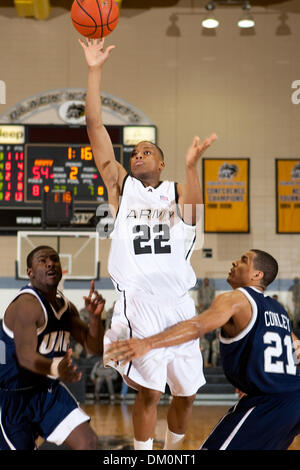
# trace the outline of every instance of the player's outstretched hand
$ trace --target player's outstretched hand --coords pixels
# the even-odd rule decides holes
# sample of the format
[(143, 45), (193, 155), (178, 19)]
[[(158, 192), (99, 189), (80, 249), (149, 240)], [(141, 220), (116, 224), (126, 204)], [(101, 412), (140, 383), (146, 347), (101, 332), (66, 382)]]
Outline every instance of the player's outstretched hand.
[(59, 377), (64, 381), (74, 383), (80, 381), (82, 374), (77, 370), (77, 366), (73, 364), (72, 359), (72, 349), (68, 349), (65, 355), (58, 365), (58, 369)]
[(128, 340), (117, 341), (111, 344), (105, 351), (105, 358), (120, 362), (124, 365), (128, 363), (132, 360), (142, 356), (148, 352), (151, 348), (147, 338), (141, 339), (136, 338), (132, 338)]
[(84, 297), (86, 310), (91, 314), (95, 315), (96, 316), (101, 315), (102, 312), (104, 308), (105, 303), (105, 299), (95, 290), (94, 281), (92, 280), (90, 285), (90, 289), (88, 297)]
[(201, 157), (208, 147), (210, 147), (213, 142), (217, 139), (217, 136), (214, 132), (210, 137), (206, 138), (203, 142), (200, 142), (200, 138), (198, 136), (194, 137), (192, 145), (189, 148), (186, 155), (186, 164), (187, 166), (191, 166), (196, 165), (196, 164), (200, 157)]
[(104, 37), (100, 40), (96, 39), (87, 39), (85, 43), (82, 39), (78, 39), (78, 40), (84, 51), (85, 56), (87, 63), (89, 67), (101, 67), (109, 57), (111, 50), (115, 48), (114, 44), (104, 49)]

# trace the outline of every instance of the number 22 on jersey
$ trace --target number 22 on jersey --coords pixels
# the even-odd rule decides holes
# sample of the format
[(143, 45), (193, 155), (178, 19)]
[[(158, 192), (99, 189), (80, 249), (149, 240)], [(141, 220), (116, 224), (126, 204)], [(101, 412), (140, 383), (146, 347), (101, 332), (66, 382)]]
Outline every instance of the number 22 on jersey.
[(132, 230), (134, 234), (140, 234), (133, 239), (134, 252), (136, 255), (143, 254), (153, 254), (171, 253), (171, 246), (167, 243), (170, 239), (170, 230), (168, 224), (157, 224), (152, 227), (145, 225), (135, 225)]

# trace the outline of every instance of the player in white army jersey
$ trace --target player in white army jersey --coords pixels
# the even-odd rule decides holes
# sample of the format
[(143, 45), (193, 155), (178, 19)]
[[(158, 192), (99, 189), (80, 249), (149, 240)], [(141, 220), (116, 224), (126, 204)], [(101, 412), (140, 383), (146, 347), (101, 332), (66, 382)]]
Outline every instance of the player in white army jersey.
[[(85, 43), (79, 40), (83, 48), (88, 66), (88, 81), (86, 101), (86, 124), (95, 162), (108, 191), (108, 201), (115, 220), (109, 262), (109, 271), (116, 288), (120, 293), (120, 298), (115, 306), (111, 328), (105, 336), (105, 346), (119, 338), (130, 337), (141, 338), (158, 333), (180, 321), (191, 318), (195, 313), (195, 306), (187, 291), (196, 284), (195, 274), (190, 264), (190, 259), (195, 234), (196, 206), (202, 204), (202, 193), (197, 170), (197, 163), (201, 156), (216, 138), (215, 133), (201, 143), (197, 136), (186, 154), (186, 183), (182, 184), (160, 180), (161, 173), (165, 166), (163, 151), (153, 143), (144, 141), (135, 146), (130, 159), (130, 174), (116, 161), (111, 141), (102, 121), (100, 96), (102, 68), (114, 46), (104, 47), (104, 41), (89, 40)], [(133, 409), (134, 449), (152, 449), (157, 412), (157, 405), (167, 383), (173, 397), (167, 417), (168, 424), (164, 449), (180, 449), (187, 428), (197, 390), (205, 383), (202, 367), (202, 357), (197, 339), (179, 347), (153, 351), (127, 365), (125, 371), (117, 364), (110, 364), (117, 368), (127, 383), (138, 391)]]

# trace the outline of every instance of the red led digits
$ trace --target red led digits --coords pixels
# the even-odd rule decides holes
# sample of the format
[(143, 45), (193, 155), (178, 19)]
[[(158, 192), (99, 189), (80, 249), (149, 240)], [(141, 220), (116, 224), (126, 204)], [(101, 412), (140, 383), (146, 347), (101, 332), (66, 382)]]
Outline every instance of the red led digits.
[(32, 177), (35, 179), (40, 179), (40, 167), (35, 165), (35, 166), (32, 167), (32, 172), (34, 176)]
[(44, 176), (44, 179), (49, 179), (49, 167), (41, 167), (40, 171), (42, 176)]
[(39, 197), (40, 193), (40, 186), (36, 184), (32, 186), (32, 196), (37, 197)]

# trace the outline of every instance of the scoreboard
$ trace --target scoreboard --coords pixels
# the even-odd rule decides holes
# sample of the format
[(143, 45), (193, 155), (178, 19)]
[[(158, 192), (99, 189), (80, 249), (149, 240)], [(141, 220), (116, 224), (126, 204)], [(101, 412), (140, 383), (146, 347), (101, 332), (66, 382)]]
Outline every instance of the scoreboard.
[[(92, 151), (85, 126), (55, 125), (12, 125), (0, 124), (0, 231), (13, 231), (36, 228), (42, 229), (42, 218), (43, 194), (54, 191), (65, 192), (72, 195), (73, 205), (73, 219), (70, 227), (78, 229), (91, 228), (90, 220), (95, 213), (98, 205), (107, 202), (107, 192), (102, 179), (94, 163)], [(121, 163), (129, 172), (129, 162), (132, 149), (135, 144), (142, 140), (149, 140), (156, 143), (156, 127), (151, 125), (139, 126), (124, 126), (114, 125), (106, 127), (112, 141), (116, 160)]]
[[(27, 146), (26, 169), (26, 191), (23, 195), (18, 193), (18, 185), (15, 189), (15, 200), (24, 197), (25, 202), (30, 203), (40, 203), (43, 191), (48, 192), (52, 189), (63, 190), (71, 190), (73, 194), (73, 199), (79, 204), (86, 204), (90, 205), (94, 203), (106, 201), (107, 195), (102, 180), (97, 169), (94, 165), (92, 151), (90, 145), (70, 144), (61, 144), (57, 145), (53, 144), (30, 144)], [(120, 162), (121, 158), (121, 150), (119, 146), (114, 146), (116, 159)], [(18, 151), (15, 156), (18, 169)]]

